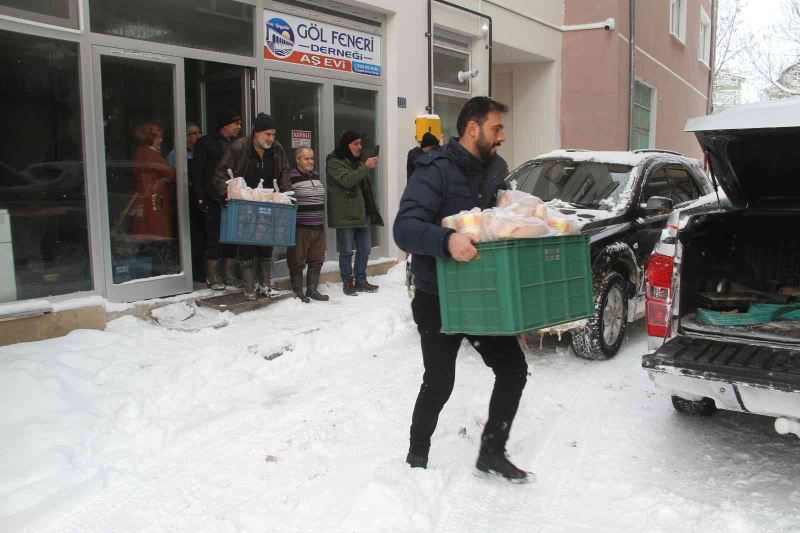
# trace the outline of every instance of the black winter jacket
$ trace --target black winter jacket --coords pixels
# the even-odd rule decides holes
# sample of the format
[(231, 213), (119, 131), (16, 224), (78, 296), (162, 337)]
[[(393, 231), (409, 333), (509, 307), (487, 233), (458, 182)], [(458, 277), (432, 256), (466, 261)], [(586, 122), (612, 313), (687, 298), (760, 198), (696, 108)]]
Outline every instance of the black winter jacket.
[(190, 168), (190, 178), (196, 199), (202, 199), (206, 201), (221, 201), (214, 184), (214, 174), (225, 152), (232, 142), (222, 136), (218, 130), (200, 138), (196, 143), (193, 158), (194, 166)]
[(504, 180), (508, 173), (508, 166), (501, 156), (496, 156), (484, 163), (473, 156), (460, 145), (457, 138), (452, 138), (441, 151), (433, 151), (417, 158), (416, 168), (404, 192), (393, 228), (394, 238), (399, 248), (412, 254), (412, 272), (414, 276), (416, 288), (430, 294), (438, 294), (435, 265), (435, 257), (450, 258), (447, 246), (449, 236), (454, 230), (441, 227), (442, 218), (476, 207), (483, 209), (495, 206), (497, 191), (506, 188)]

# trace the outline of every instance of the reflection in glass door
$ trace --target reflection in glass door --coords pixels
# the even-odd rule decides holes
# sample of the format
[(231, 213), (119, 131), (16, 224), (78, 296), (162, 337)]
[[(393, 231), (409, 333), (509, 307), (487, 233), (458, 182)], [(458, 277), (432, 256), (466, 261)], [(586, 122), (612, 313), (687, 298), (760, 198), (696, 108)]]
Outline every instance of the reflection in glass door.
[[(116, 286), (137, 280), (175, 276), (177, 284), (165, 290), (165, 294), (180, 292), (186, 284), (180, 275), (183, 271), (178, 203), (177, 169), (167, 162), (165, 155), (174, 149), (180, 152), (183, 147), (176, 146), (176, 64), (168, 61), (148, 61), (123, 53), (99, 56), (102, 102), (103, 136), (111, 283)], [(133, 297), (146, 297), (143, 291)]]
[[(335, 139), (336, 143), (345, 130), (352, 130), (362, 135), (362, 142), (363, 146), (362, 157), (366, 158), (375, 155), (377, 132), (377, 91), (336, 85), (333, 92), (334, 98), (333, 106)], [(380, 199), (382, 195), (383, 185), (379, 177), (380, 164), (371, 176), (374, 193), (380, 209)], [(380, 228), (372, 226), (371, 230), (373, 247), (380, 246)]]
[[(316, 83), (272, 77), (270, 81), (270, 105), (271, 113), (277, 124), (277, 139), (287, 152), (291, 168), (295, 166), (294, 149), (301, 146), (309, 146), (314, 150), (315, 160), (315, 170), (320, 173), (320, 163), (324, 157), (320, 152), (320, 122), (319, 101), (320, 85)], [(277, 261), (285, 259), (286, 253), (286, 248), (275, 248), (272, 260)]]

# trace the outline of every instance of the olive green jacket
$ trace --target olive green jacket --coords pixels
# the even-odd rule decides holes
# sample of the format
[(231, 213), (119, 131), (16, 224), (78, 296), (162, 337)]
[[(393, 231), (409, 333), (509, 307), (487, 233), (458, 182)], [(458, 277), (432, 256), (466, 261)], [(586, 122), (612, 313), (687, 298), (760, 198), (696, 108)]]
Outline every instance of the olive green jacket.
[(372, 183), (371, 169), (362, 162), (353, 162), (337, 158), (334, 152), (326, 157), (326, 175), (328, 226), (334, 228), (362, 227), (367, 226), (367, 214), (370, 220), (370, 225), (383, 226), (383, 221), (376, 204)]

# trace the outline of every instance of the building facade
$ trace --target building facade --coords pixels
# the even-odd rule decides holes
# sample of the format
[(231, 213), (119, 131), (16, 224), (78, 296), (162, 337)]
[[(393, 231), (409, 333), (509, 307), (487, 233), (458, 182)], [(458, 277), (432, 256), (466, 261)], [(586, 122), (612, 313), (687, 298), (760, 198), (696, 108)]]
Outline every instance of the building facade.
[[(567, 0), (565, 4), (565, 25), (569, 27), (608, 17), (615, 18), (616, 29), (603, 34), (568, 31), (564, 33), (564, 53), (562, 58), (561, 141), (563, 147), (614, 150), (658, 148), (678, 151), (698, 158), (702, 153), (693, 135), (682, 132), (686, 118), (707, 114), (713, 35), (713, 0), (654, 0), (635, 2), (631, 27), (631, 2), (627, 0)], [(633, 36), (633, 62), (631, 70), (631, 36)], [(631, 73), (634, 81), (631, 92)]]
[[(390, 229), (406, 182), (405, 155), (414, 144), (416, 116), (439, 113), (446, 134), (453, 135), (457, 111), (470, 96), (490, 94), (511, 106), (507, 119), (508, 142), (500, 150), (512, 166), (559, 146), (625, 149), (628, 125), (627, 0), (580, 1), (472, 0), (364, 0), (139, 0), (0, 0), (1, 114), (7, 129), (0, 153), (0, 302), (59, 301), (96, 294), (117, 303), (185, 293), (193, 290), (191, 231), (187, 169), (187, 131), (213, 132), (217, 113), (228, 108), (241, 112), (246, 133), (256, 112), (271, 112), (278, 124), (278, 139), (285, 147), (312, 146), (324, 180), (324, 159), (346, 128), (363, 134), (367, 153), (379, 144), (381, 160), (375, 174), (375, 186), (386, 226), (373, 231), (373, 257), (399, 257)], [(707, 69), (696, 57), (700, 8), (710, 13), (710, 0), (658, 0), (659, 10), (639, 12), (636, 79), (651, 92), (637, 94), (636, 104), (649, 103), (649, 137), (636, 142), (696, 154), (698, 150), (681, 132), (684, 118), (704, 113)], [(659, 33), (671, 2), (686, 2), (685, 41)], [(276, 249), (278, 275), (285, 273), (284, 250)], [(329, 257), (335, 254), (333, 232), (329, 230)], [(615, 28), (605, 29), (603, 21), (614, 17)]]

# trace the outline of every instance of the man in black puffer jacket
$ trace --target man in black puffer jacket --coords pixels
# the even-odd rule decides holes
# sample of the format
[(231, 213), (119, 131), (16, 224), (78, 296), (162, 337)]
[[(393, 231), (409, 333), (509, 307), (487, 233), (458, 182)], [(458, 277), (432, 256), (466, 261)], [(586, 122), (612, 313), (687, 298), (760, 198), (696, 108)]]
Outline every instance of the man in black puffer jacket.
[(474, 97), (465, 104), (457, 119), (458, 138), (451, 139), (442, 150), (421, 156), (404, 192), (393, 230), (395, 241), (401, 249), (412, 254), (412, 268), (416, 289), (412, 305), (412, 313), (420, 334), (425, 372), (412, 417), (409, 452), (406, 461), (412, 467), (426, 468), (431, 440), (440, 412), (453, 390), (456, 358), (462, 340), (465, 336), (496, 375), (495, 382), (476, 466), (481, 471), (496, 474), (513, 481), (527, 481), (527, 473), (513, 465), (506, 456), (505, 447), (527, 377), (527, 364), (516, 337), (500, 336), (449, 335), (440, 333), (441, 323), (435, 264), (435, 257), (469, 261), (477, 254), (472, 237), (441, 226), (442, 218), (476, 207), (483, 209), (494, 206), (498, 189), (504, 188), (504, 179), (508, 173), (506, 162), (495, 152), (504, 141), (503, 114), (508, 110), (505, 105), (486, 97)]

